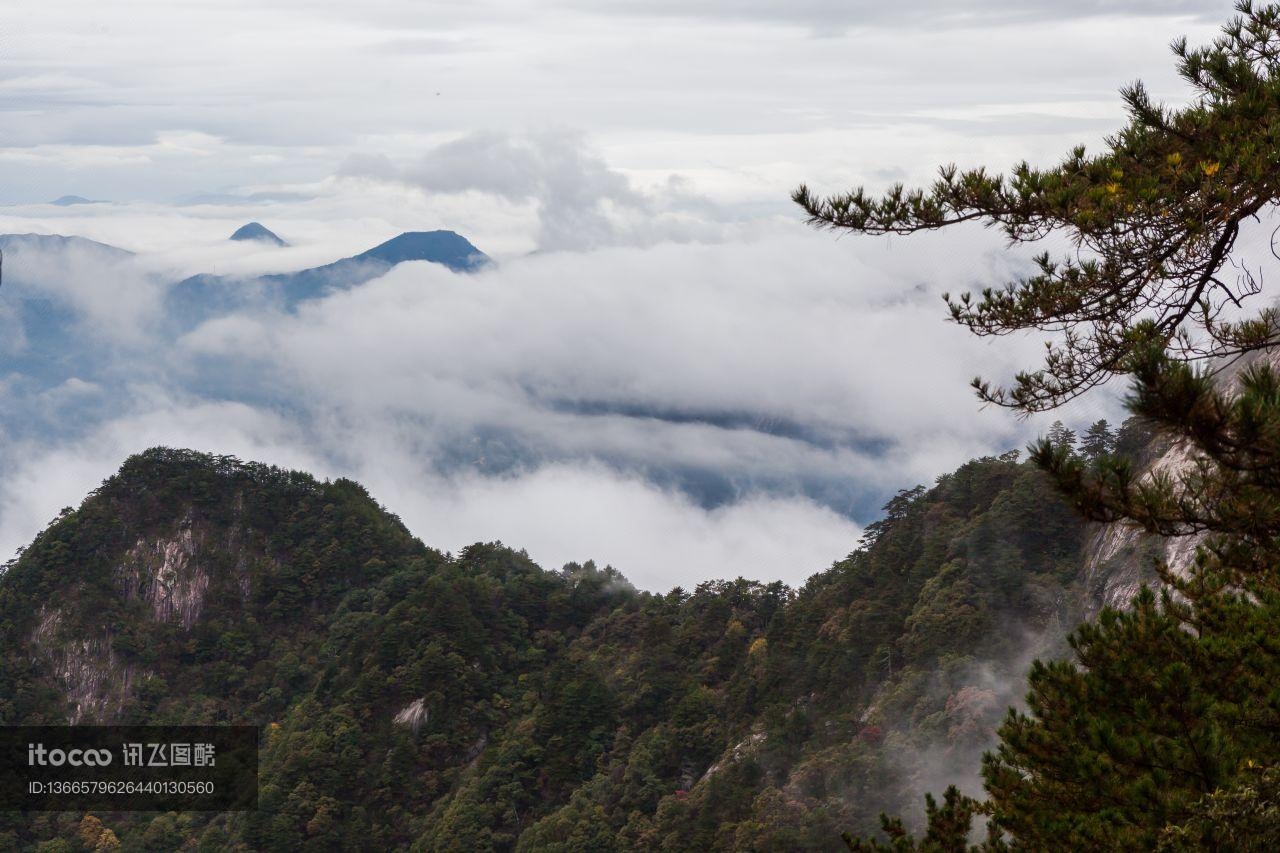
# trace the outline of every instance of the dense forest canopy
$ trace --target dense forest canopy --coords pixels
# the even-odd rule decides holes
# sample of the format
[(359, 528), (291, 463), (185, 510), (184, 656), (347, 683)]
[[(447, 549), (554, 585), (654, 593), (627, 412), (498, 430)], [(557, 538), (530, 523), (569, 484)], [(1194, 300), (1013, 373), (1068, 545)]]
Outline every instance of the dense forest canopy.
[[(638, 592), (615, 572), (588, 564), (547, 571), (500, 544), (478, 544), (452, 556), (418, 543), (357, 485), (186, 451), (155, 449), (130, 460), (78, 509), (61, 515), (0, 577), (0, 722), (256, 723), (264, 728), (259, 812), (232, 815), (71, 814), (7, 815), (0, 846), (19, 849), (83, 849), (83, 835), (111, 833), (126, 849), (171, 850), (189, 843), (200, 849), (643, 850), (837, 850), (843, 828), (873, 829), (879, 811), (907, 809), (938, 778), (972, 770), (1006, 704), (1016, 699), (1029, 653), (1060, 654), (1061, 627), (1081, 618), (1083, 526), (1036, 467), (1011, 455), (973, 461), (929, 487), (902, 491), (859, 549), (797, 590), (739, 579), (660, 594)], [(185, 611), (159, 607), (167, 594), (155, 581), (167, 565), (174, 596), (207, 578), (206, 592)]]

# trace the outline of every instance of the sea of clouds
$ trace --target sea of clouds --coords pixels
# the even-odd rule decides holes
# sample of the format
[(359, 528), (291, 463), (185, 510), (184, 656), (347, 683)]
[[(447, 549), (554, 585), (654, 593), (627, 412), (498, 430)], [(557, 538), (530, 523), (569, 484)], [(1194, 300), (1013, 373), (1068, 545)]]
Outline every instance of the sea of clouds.
[[(1121, 415), (1116, 387), (1049, 417), (1026, 420), (978, 405), (967, 384), (977, 374), (999, 381), (1040, 361), (1039, 339), (978, 340), (947, 322), (941, 292), (1004, 284), (1027, 260), (980, 226), (904, 239), (840, 237), (807, 229), (786, 196), (802, 180), (824, 190), (930, 181), (937, 164), (1050, 164), (1079, 141), (1095, 147), (1124, 121), (1116, 87), (1139, 76), (1173, 104), (1188, 95), (1167, 54), (1173, 36), (1205, 41), (1231, 12), (1227, 0), (1058, 4), (983, 0), (893, 7), (867, 2), (526, 3), (515, 0), (454, 4), (300, 2), (192, 4), (139, 0), (126, 16), (107, 16), (86, 0), (54, 5), (18, 0), (0, 9), (6, 72), (0, 77), (0, 233), (75, 234), (135, 252), (125, 259), (82, 250), (7, 259), (25, 274), (0, 286), (0, 560), (17, 551), (62, 507), (76, 504), (130, 454), (156, 444), (191, 447), (358, 479), (428, 543), (451, 551), (477, 540), (503, 540), (551, 567), (568, 560), (609, 562), (650, 590), (736, 575), (797, 583), (849, 552), (887, 497), (976, 457), (1021, 447), (1058, 416), (1076, 426)], [(167, 316), (166, 293), (193, 273), (246, 276), (302, 269), (356, 254), (404, 231), (438, 228), (460, 232), (498, 262), (473, 276), (418, 262), (289, 312), (247, 308), (182, 329)], [(246, 221), (260, 220), (292, 244), (284, 250), (225, 239)], [(40, 203), (69, 192), (107, 203), (61, 207)]]
[[(978, 457), (1022, 446), (1046, 425), (980, 407), (966, 384), (976, 372), (999, 379), (1039, 358), (1036, 340), (979, 341), (946, 321), (940, 294), (1008, 280), (1025, 262), (1007, 252), (999, 236), (976, 228), (915, 238), (838, 238), (806, 228), (795, 216), (738, 217), (676, 182), (647, 188), (611, 169), (576, 134), (489, 135), (443, 146), (409, 162), (348, 161), (334, 177), (279, 200), (24, 206), (0, 216), (2, 231), (79, 234), (136, 252), (112, 262), (79, 250), (26, 259), (21, 283), (0, 288), (0, 326), (16, 331), (36, 296), (66, 313), (78, 350), (63, 374), (40, 382), (20, 369), (54, 342), (9, 334), (0, 361), (0, 551), (11, 555), (62, 507), (75, 504), (132, 453), (159, 444), (197, 448), (357, 479), (429, 544), (452, 551), (474, 541), (502, 540), (549, 566), (588, 559), (614, 564), (642, 588), (659, 589), (737, 575), (796, 583), (850, 552), (886, 497)], [(425, 223), (460, 230), (498, 262), (477, 274), (460, 274), (426, 262), (404, 263), (375, 281), (304, 304), (295, 312), (242, 309), (177, 334), (166, 320), (164, 295), (173, 282), (196, 272), (249, 275), (323, 264)], [(229, 242), (226, 235), (249, 219), (261, 220), (292, 244), (287, 250)], [(1115, 416), (1114, 399), (1097, 397), (1071, 417)], [(504, 173), (487, 164), (513, 158), (520, 167)]]

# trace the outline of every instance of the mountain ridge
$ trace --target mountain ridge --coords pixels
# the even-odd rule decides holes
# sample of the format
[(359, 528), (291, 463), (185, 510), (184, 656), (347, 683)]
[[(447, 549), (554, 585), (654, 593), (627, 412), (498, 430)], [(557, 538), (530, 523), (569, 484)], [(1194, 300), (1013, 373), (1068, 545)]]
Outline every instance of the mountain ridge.
[(203, 320), (245, 305), (263, 301), (291, 310), (303, 302), (357, 286), (384, 275), (402, 262), (423, 261), (439, 264), (457, 273), (476, 272), (493, 262), (465, 238), (451, 231), (439, 230), (426, 232), (404, 232), (361, 253), (318, 266), (290, 272), (241, 277), (199, 274), (178, 282), (168, 293), (169, 307), (185, 325), (191, 326)]
[[(328, 849), (623, 849), (838, 849), (840, 830), (872, 827), (879, 810), (903, 811), (938, 772), (955, 773), (987, 745), (1005, 704), (1018, 700), (1029, 649), (1052, 654), (1061, 623), (1074, 620), (1081, 595), (1078, 563), (1087, 530), (1055, 496), (1042, 473), (1011, 455), (970, 462), (929, 489), (903, 491), (858, 550), (797, 589), (739, 579), (658, 593), (636, 592), (618, 572), (589, 563), (545, 571), (521, 552), (487, 542), (448, 556), (422, 544), (357, 484), (191, 451), (156, 448), (131, 458), (77, 509), (60, 515), (0, 576), (0, 722), (250, 722), (264, 727), (260, 812), (213, 821), (189, 816), (172, 842), (283, 851), (321, 843)], [(112, 829), (126, 841), (171, 826), (146, 815), (112, 818)], [(0, 828), (32, 843), (75, 828), (11, 819)], [(341, 759), (326, 743), (346, 738)]]
[(70, 248), (82, 248), (105, 253), (121, 258), (135, 256), (134, 252), (109, 244), (75, 235), (29, 233), (0, 233), (0, 242), (6, 250), (19, 250), (31, 248), (43, 251), (61, 251)]
[(61, 206), (65, 207), (70, 206), (106, 203), (101, 200), (91, 199), (76, 195), (63, 195), (49, 202), (50, 205)]

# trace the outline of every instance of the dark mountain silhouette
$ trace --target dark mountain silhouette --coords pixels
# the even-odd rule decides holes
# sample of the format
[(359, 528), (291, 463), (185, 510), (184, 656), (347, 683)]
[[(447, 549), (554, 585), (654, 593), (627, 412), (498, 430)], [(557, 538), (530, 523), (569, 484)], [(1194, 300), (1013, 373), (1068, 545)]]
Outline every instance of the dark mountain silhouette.
[(261, 224), (255, 221), (247, 223), (236, 230), (228, 239), (235, 241), (253, 241), (267, 243), (282, 247), (288, 246), (287, 242)]
[(306, 270), (262, 277), (264, 282), (280, 287), (288, 304), (323, 295), (334, 290), (347, 288), (379, 277), (400, 263), (411, 261), (426, 261), (440, 264), (456, 272), (473, 272), (490, 263), (490, 259), (466, 239), (453, 231), (406, 232), (358, 255)]
[(488, 258), (466, 239), (453, 231), (437, 230), (426, 232), (406, 232), (356, 256), (354, 260), (375, 260), (393, 264), (413, 260), (424, 260), (440, 263), (456, 271), (473, 271), (488, 262)]
[(400, 263), (411, 261), (426, 261), (439, 264), (457, 272), (473, 272), (492, 262), (487, 256), (465, 238), (451, 231), (407, 232), (362, 253), (321, 266), (298, 271), (247, 278), (207, 275), (194, 276), (179, 283), (170, 294), (171, 311), (181, 324), (190, 325), (212, 316), (254, 303), (291, 309), (301, 302), (353, 287), (381, 276)]
[[(6, 262), (20, 255), (30, 253), (33, 257), (37, 254), (50, 254), (77, 250), (88, 252), (115, 259), (123, 259), (133, 256), (132, 252), (112, 245), (82, 237), (53, 234), (0, 234), (0, 247), (6, 254)], [(52, 258), (42, 259), (46, 264), (52, 262)], [(10, 271), (10, 267), (6, 266), (6, 276)]]
[(94, 204), (105, 203), (100, 200), (95, 200), (76, 195), (64, 195), (48, 203), (59, 206), (69, 206), (87, 204)]

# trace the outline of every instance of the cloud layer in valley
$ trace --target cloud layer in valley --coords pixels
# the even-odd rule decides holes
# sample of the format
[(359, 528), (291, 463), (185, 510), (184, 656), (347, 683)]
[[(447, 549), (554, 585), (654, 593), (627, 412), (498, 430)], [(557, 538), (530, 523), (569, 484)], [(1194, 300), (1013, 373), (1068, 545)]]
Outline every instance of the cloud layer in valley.
[[(78, 501), (129, 454), (163, 442), (359, 479), (429, 543), (454, 551), (472, 541), (502, 539), (549, 565), (594, 557), (653, 590), (733, 574), (797, 582), (848, 552), (886, 497), (980, 455), (1017, 448), (1047, 426), (978, 407), (967, 386), (974, 373), (1000, 379), (1039, 360), (1039, 340), (978, 341), (945, 321), (940, 292), (1003, 284), (1020, 269), (997, 235), (976, 227), (907, 239), (840, 239), (803, 228), (787, 194), (803, 180), (821, 190), (930, 180), (938, 164), (1047, 162), (1079, 141), (1095, 145), (1124, 120), (1116, 87), (1139, 76), (1171, 102), (1187, 95), (1172, 71), (1166, 43), (1183, 32), (1200, 41), (1230, 14), (1229, 2), (1021, 4), (980, 0), (896, 9), (881, 4), (641, 3), (478, 4), (332, 3), (134, 4), (152, 25), (127, 28), (77, 0), (57, 7), (19, 0), (0, 9), (5, 57), (0, 83), (0, 233), (79, 234), (135, 253), (106, 259), (82, 244), (52, 257), (7, 258), (22, 275), (0, 288), (0, 556), (18, 549), (61, 507)], [(178, 330), (164, 313), (172, 284), (194, 273), (245, 276), (304, 269), (358, 253), (403, 231), (457, 230), (498, 262), (473, 276), (418, 262), (290, 311), (240, 309)], [(1095, 394), (1061, 415), (1076, 424), (1118, 414), (1115, 394)], [(225, 239), (248, 219), (262, 221), (291, 244), (279, 249)], [(49, 205), (68, 192), (106, 203)]]
[[(40, 293), (68, 311), (94, 362), (60, 382), (41, 386), (18, 374), (6, 377), (4, 470), (0, 485), (0, 547), (11, 553), (62, 506), (76, 501), (130, 454), (153, 444), (189, 446), (359, 479), (428, 542), (453, 551), (475, 540), (502, 539), (550, 565), (591, 558), (615, 564), (642, 586), (657, 589), (733, 574), (798, 582), (849, 552), (886, 496), (976, 456), (1016, 448), (1041, 427), (977, 408), (966, 384), (976, 365), (999, 377), (1036, 355), (1033, 341), (993, 348), (944, 323), (939, 291), (980, 285), (1013, 273), (999, 240), (980, 229), (903, 241), (834, 239), (785, 220), (705, 225), (718, 236), (711, 242), (652, 242), (511, 255), (494, 267), (468, 276), (422, 261), (402, 264), (377, 280), (302, 305), (296, 312), (233, 311), (173, 338), (156, 318), (154, 299), (110, 301), (103, 293), (162, 289), (204, 260), (244, 273), (272, 256), (253, 246), (225, 245), (225, 224), (206, 208), (172, 214), (171, 243), (119, 262), (133, 274), (103, 281), (99, 260), (67, 254), (55, 276), (19, 280), (16, 293)], [(281, 218), (314, 209), (315, 201), (273, 207), (273, 225), (297, 242), (299, 258), (320, 252), (307, 220)], [(122, 232), (159, 214), (118, 205), (97, 215), (96, 233)], [(523, 223), (530, 235), (543, 233), (536, 212)], [(102, 325), (104, 302), (125, 315)], [(640, 206), (661, 204), (634, 189)]]

